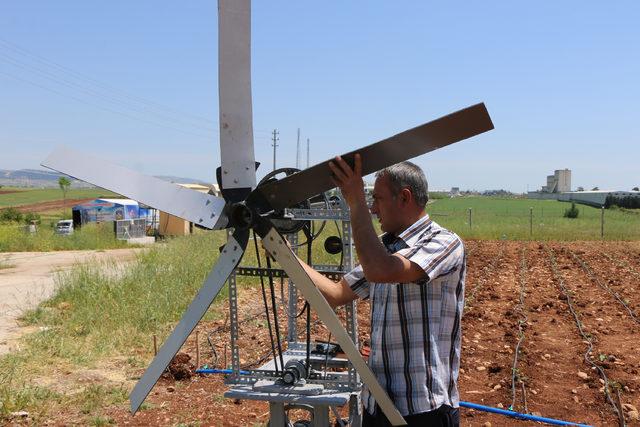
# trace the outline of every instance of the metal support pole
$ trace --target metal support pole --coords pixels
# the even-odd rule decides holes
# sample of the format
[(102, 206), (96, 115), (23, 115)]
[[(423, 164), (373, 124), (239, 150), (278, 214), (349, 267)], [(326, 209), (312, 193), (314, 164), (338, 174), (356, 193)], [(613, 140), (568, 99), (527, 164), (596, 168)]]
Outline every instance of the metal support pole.
[(472, 225), (472, 208), (468, 208), (468, 216), (469, 228), (471, 231)]
[(273, 155), (273, 170), (276, 170), (276, 147), (278, 146), (277, 141), (279, 140), (277, 137), (278, 133), (277, 129), (274, 129), (272, 133), (272, 137)]
[(532, 238), (533, 228), (533, 207), (530, 207), (530, 239)]
[(601, 231), (600, 235), (601, 239), (604, 239), (604, 220), (605, 206), (602, 206), (601, 209)]

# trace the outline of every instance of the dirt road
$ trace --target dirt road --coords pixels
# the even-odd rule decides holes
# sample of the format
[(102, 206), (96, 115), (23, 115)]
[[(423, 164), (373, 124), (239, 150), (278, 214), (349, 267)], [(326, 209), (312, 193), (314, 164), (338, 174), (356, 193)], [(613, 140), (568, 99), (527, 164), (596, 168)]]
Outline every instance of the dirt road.
[(16, 338), (26, 330), (17, 324), (17, 318), (25, 310), (31, 308), (52, 295), (55, 287), (54, 278), (56, 272), (71, 268), (74, 264), (86, 262), (90, 260), (99, 260), (114, 259), (120, 261), (130, 261), (140, 249), (114, 249), (116, 250), (98, 251), (23, 252), (9, 253), (0, 253), (0, 260), (5, 268), (0, 268), (0, 354), (10, 351), (15, 343)]

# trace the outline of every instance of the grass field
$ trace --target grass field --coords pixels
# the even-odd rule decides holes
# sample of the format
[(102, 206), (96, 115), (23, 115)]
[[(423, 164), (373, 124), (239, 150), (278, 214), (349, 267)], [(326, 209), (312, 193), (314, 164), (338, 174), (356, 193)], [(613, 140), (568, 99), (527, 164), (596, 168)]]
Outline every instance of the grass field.
[[(437, 199), (428, 205), (427, 210), (433, 220), (459, 234), (462, 238), (523, 240), (531, 238), (535, 240), (597, 240), (601, 238), (601, 209), (582, 205), (576, 205), (580, 212), (578, 218), (572, 219), (563, 217), (565, 210), (571, 207), (571, 203), (547, 200), (535, 200), (520, 198), (467, 197)], [(609, 240), (640, 240), (640, 215), (632, 210), (606, 209), (604, 215), (604, 239)], [(532, 228), (530, 226), (530, 208), (533, 208)], [(471, 209), (471, 226), (469, 222), (469, 209)]]
[[(8, 187), (2, 187), (1, 191), (11, 191), (15, 190), (16, 192), (5, 194), (0, 194), (0, 208), (33, 204), (43, 202), (59, 200), (63, 200), (63, 195), (61, 190), (56, 188), (38, 189), (31, 189)], [(99, 188), (89, 188), (87, 189), (70, 189), (67, 193), (67, 200), (73, 199), (107, 197), (119, 197), (115, 193)]]
[(129, 247), (134, 247), (125, 241), (115, 239), (112, 223), (94, 224), (88, 224), (77, 230), (71, 235), (65, 236), (55, 234), (54, 229), (45, 223), (40, 226), (37, 233), (31, 234), (24, 231), (24, 226), (12, 224), (0, 224), (0, 252), (40, 252), (64, 250), (98, 250)]

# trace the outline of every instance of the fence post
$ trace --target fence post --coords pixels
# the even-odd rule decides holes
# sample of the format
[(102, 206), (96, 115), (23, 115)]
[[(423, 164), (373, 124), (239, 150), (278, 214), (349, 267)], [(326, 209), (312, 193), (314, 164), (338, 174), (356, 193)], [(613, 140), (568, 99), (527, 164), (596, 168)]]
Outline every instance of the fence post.
[(604, 204), (601, 208), (601, 231), (600, 235), (601, 239), (604, 239), (604, 218), (605, 208)]
[(469, 228), (471, 231), (472, 225), (472, 208), (468, 208), (469, 224)]
[(533, 226), (533, 207), (530, 207), (530, 239), (532, 238)]

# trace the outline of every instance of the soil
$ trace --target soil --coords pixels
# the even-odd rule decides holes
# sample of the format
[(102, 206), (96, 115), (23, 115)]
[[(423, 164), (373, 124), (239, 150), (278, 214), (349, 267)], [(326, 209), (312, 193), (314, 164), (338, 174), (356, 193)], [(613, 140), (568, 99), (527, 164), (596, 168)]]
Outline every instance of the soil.
[(49, 211), (57, 209), (62, 209), (77, 205), (94, 199), (96, 198), (84, 198), (80, 199), (69, 199), (65, 201), (61, 200), (57, 200), (24, 205), (19, 206), (15, 207), (18, 211), (25, 213), (30, 212), (42, 212)]
[[(459, 388), (464, 401), (574, 422), (596, 425), (617, 425), (619, 419), (603, 388), (605, 377), (614, 403), (619, 392), (621, 404), (640, 407), (640, 353), (638, 347), (640, 308), (640, 245), (633, 242), (589, 242), (555, 243), (491, 241), (467, 241), (468, 267)], [(133, 416), (122, 406), (109, 407), (102, 413), (119, 425), (170, 425), (185, 424), (239, 426), (264, 425), (268, 420), (268, 404), (262, 402), (230, 400), (222, 396), (227, 389), (220, 375), (183, 375), (186, 379), (177, 381), (167, 374), (160, 380), (145, 402), (145, 408)], [(268, 354), (270, 345), (259, 287), (240, 289), (239, 298), (241, 365), (247, 365)], [(226, 318), (211, 322), (201, 322), (181, 350), (192, 358), (182, 357), (182, 370), (189, 369), (190, 363), (220, 368), (230, 364), (228, 322)], [(461, 424), (476, 426), (534, 425), (533, 421), (519, 421), (499, 415), (461, 408)], [(367, 303), (359, 303), (358, 314), (361, 343), (368, 344), (369, 308)], [(82, 423), (81, 415), (61, 414), (52, 423)], [(319, 323), (313, 322), (312, 333), (319, 339), (327, 340), (328, 331)], [(129, 387), (143, 374), (144, 367), (127, 373)], [(626, 421), (629, 426), (640, 425), (629, 418), (634, 414), (626, 406)], [(280, 311), (280, 324), (285, 324), (285, 314)], [(512, 390), (512, 372), (515, 372), (515, 388)], [(226, 313), (226, 304), (216, 307)], [(213, 356), (207, 335), (217, 356)], [(515, 350), (522, 336), (519, 351)]]
[(21, 191), (19, 190), (0, 190), (0, 195), (7, 194), (16, 193)]

